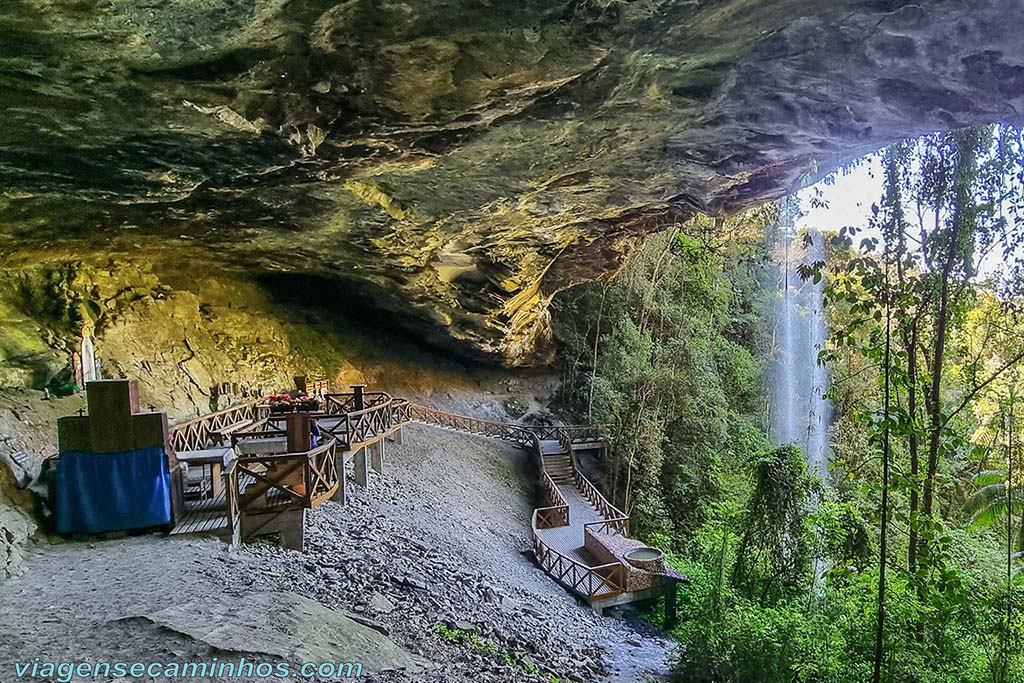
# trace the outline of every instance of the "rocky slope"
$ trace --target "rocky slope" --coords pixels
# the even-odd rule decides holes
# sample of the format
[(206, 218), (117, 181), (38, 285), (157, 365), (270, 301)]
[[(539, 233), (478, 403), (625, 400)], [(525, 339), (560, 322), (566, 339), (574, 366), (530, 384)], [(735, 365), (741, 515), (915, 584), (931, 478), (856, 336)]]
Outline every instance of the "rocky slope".
[[(599, 618), (536, 568), (525, 555), (535, 477), (525, 452), (477, 438), (416, 426), (407, 429), (405, 445), (389, 447), (384, 478), (373, 477), (369, 491), (355, 490), (347, 508), (328, 503), (309, 514), (306, 552), (288, 551), (272, 545), (247, 545), (235, 551), (216, 541), (184, 541), (153, 536), (37, 547), (24, 575), (0, 585), (0, 595), (7, 617), (0, 626), (0, 665), (34, 658), (77, 661), (123, 661), (131, 652), (160, 662), (235, 661), (241, 656), (274, 661), (363, 661), (367, 672), (361, 680), (379, 682), (598, 683), (638, 683), (644, 674), (665, 671), (670, 645), (650, 629), (619, 619)], [(501, 412), (491, 401), (455, 395), (449, 401), (475, 404), (484, 413)]]
[(275, 293), (314, 288), (357, 305), (396, 312), (417, 333), (475, 354), (519, 365), (547, 358), (545, 305), (560, 288), (612, 272), (636, 241), (699, 210), (718, 213), (776, 197), (801, 182), (899, 137), (978, 122), (1020, 119), (1024, 106), (1024, 46), (1017, 34), (1021, 8), (1016, 0), (842, 0), (824, 3), (805, 0), (535, 0), (513, 3), (467, 0), (419, 3), (390, 0), (164, 0), (156, 3), (131, 0), (12, 0), (0, 9), (0, 83), (6, 111), (0, 130), (0, 226), (3, 256), (62, 248), (79, 255), (137, 251), (143, 243), (156, 260), (192, 244), (208, 263), (240, 268)]

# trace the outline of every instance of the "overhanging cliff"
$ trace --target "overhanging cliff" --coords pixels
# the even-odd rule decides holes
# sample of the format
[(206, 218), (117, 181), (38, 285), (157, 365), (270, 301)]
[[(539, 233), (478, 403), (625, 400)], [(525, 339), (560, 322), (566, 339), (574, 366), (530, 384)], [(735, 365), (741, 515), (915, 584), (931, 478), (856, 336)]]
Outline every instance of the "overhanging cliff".
[(118, 252), (201, 249), (210, 260), (287, 288), (287, 280), (330, 282), (337, 296), (387, 311), (436, 342), (515, 365), (546, 358), (546, 303), (562, 287), (610, 274), (641, 238), (699, 212), (729, 212), (782, 195), (800, 183), (901, 137), (981, 122), (1019, 120), (1024, 109), (1024, 43), (1019, 37), (1021, 6), (1016, 0), (827, 2), (731, 0), (537, 1), (452, 0), (433, 2), (274, 0), (11, 0), (0, 7), (0, 85), (5, 109), (0, 129), (0, 230), (3, 255)]

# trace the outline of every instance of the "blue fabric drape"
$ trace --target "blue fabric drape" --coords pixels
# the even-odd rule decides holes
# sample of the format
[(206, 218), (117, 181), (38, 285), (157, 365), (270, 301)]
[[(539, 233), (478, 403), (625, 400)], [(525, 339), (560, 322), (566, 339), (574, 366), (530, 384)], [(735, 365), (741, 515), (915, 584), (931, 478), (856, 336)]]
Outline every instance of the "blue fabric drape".
[(74, 451), (61, 453), (56, 475), (56, 517), (58, 531), (62, 533), (111, 531), (143, 528), (167, 523), (171, 520), (170, 481), (163, 445), (125, 452), (100, 454)]

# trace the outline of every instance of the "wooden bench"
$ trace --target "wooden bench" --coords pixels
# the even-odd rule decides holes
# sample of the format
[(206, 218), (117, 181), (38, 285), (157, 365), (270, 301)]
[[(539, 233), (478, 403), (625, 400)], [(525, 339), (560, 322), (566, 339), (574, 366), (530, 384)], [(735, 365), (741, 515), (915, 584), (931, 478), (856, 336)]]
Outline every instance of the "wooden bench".
[(246, 419), (232, 423), (212, 432), (213, 435), (221, 442), (228, 438), (233, 434), (244, 430), (254, 425), (255, 421), (251, 419)]

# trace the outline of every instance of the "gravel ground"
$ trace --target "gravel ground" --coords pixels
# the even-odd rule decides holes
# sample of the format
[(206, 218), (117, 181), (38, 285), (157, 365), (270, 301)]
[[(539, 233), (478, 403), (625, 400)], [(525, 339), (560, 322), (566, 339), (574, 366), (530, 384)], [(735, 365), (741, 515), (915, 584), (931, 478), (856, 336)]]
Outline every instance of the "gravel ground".
[[(215, 601), (260, 591), (286, 591), (310, 598), (327, 607), (348, 612), (430, 663), (424, 673), (383, 672), (362, 677), (368, 681), (485, 682), (559, 681), (632, 683), (666, 671), (669, 643), (643, 625), (615, 618), (599, 618), (534, 566), (527, 553), (534, 475), (525, 452), (478, 438), (416, 425), (406, 428), (404, 446), (388, 444), (384, 477), (373, 476), (368, 491), (353, 487), (348, 507), (328, 503), (308, 514), (305, 552), (299, 553), (268, 544), (250, 544), (234, 551), (214, 540), (173, 540), (156, 535), (37, 547), (23, 576), (0, 585), (0, 680), (8, 680), (12, 662), (40, 657), (78, 661), (136, 658), (184, 661), (224, 655), (204, 641), (141, 617), (177, 603)], [(444, 635), (442, 626), (474, 636)]]

